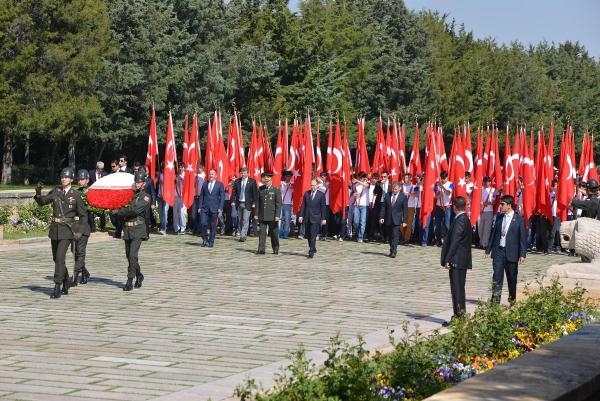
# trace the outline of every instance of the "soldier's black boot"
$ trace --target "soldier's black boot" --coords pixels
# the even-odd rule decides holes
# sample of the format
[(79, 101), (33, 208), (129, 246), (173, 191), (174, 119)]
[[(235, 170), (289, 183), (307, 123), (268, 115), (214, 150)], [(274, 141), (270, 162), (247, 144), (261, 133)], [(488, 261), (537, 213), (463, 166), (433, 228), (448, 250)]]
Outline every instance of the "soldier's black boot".
[(61, 297), (61, 292), (60, 288), (62, 286), (59, 284), (55, 284), (55, 286), (53, 292), (50, 296), (50, 298), (55, 299), (57, 299)]
[(126, 284), (123, 288), (123, 291), (129, 291), (133, 290), (133, 280), (132, 278), (128, 278)]
[(67, 275), (67, 277), (63, 280), (63, 284), (61, 292), (64, 295), (68, 295), (69, 285), (70, 287), (70, 282), (71, 278)]
[(72, 287), (76, 287), (78, 284), (78, 278), (80, 273), (79, 272), (75, 272), (70, 285)]
[(144, 279), (144, 278), (143, 274), (139, 273), (140, 274), (136, 274), (136, 280), (134, 286), (136, 288), (140, 288), (142, 287), (142, 283)]
[(89, 280), (90, 274), (88, 270), (84, 267), (82, 269), (82, 275), (81, 279), (80, 284), (87, 284), (88, 280)]

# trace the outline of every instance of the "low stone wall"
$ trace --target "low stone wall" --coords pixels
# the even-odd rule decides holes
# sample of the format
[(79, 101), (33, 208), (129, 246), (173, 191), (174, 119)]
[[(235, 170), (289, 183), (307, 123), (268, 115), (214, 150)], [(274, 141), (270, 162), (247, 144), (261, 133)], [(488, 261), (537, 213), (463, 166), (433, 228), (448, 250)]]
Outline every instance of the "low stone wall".
[(33, 197), (35, 194), (35, 190), (6, 190), (4, 191), (0, 191), (0, 205), (12, 204), (14, 205), (22, 203), (26, 203), (33, 202)]
[(493, 401), (514, 400), (559, 401), (588, 401), (600, 399), (600, 324), (592, 324), (541, 348), (504, 364), (495, 367), (489, 371), (471, 378), (451, 388), (426, 399), (428, 401), (475, 401), (488, 400)]

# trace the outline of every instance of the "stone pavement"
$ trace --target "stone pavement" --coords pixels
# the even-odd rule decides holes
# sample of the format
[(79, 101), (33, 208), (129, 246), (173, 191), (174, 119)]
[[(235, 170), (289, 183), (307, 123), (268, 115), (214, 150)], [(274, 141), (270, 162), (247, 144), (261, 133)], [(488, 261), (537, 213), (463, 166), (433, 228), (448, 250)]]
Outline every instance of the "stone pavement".
[[(387, 345), (389, 329), (398, 332), (406, 320), (423, 332), (440, 328), (440, 323), (452, 314), (447, 272), (439, 266), (440, 249), (435, 247), (400, 246), (397, 259), (387, 258), (388, 245), (335, 241), (319, 242), (315, 259), (306, 259), (307, 243), (303, 240), (282, 240), (280, 255), (253, 255), (258, 243), (254, 237), (241, 244), (230, 237), (218, 238), (214, 249), (199, 247), (199, 237), (187, 236), (154, 236), (141, 246), (140, 261), (145, 276), (144, 287), (125, 294), (120, 288), (126, 275), (126, 263), (123, 242), (96, 236), (89, 243), (87, 266), (93, 276), (88, 284), (74, 288), (59, 300), (50, 300), (53, 268), (49, 240), (44, 240), (16, 247), (0, 248), (0, 400), (162, 400), (222, 400), (232, 396), (234, 388), (249, 376), (268, 386), (289, 352), (303, 345), (315, 362), (323, 361), (322, 351), (336, 332), (348, 340), (363, 334), (369, 348), (381, 348)], [(467, 274), (467, 296), (471, 309), (477, 299), (488, 299), (491, 261), (482, 258), (482, 251), (474, 250), (474, 269)], [(573, 262), (575, 258), (559, 255), (545, 256), (532, 254), (520, 269), (520, 281), (531, 281), (553, 263)]]

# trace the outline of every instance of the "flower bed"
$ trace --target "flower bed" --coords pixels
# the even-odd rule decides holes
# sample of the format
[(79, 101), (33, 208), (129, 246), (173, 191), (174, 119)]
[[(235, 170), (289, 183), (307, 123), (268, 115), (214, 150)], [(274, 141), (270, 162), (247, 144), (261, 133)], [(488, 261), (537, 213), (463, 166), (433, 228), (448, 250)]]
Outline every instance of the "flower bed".
[(349, 401), (410, 400), (421, 400), (451, 386), (555, 340), (578, 329), (592, 320), (592, 314), (596, 312), (596, 305), (585, 297), (586, 290), (580, 287), (566, 293), (557, 278), (546, 287), (539, 279), (535, 290), (525, 288), (525, 299), (509, 307), (485, 302), (481, 302), (473, 313), (460, 320), (453, 321), (448, 332), (443, 334), (437, 331), (426, 335), (418, 332), (409, 334), (408, 324), (404, 324), (404, 337), (396, 342), (390, 334), (393, 351), (386, 354), (377, 352), (371, 356), (365, 348), (363, 340), (359, 339), (358, 344), (351, 344), (336, 337), (331, 340), (329, 348), (324, 351), (328, 356), (323, 366), (318, 368), (307, 359), (303, 348), (291, 354), (292, 364), (283, 370), (276, 378), (276, 386), (269, 391), (259, 390), (255, 381), (251, 379), (236, 389), (234, 395), (245, 401), (324, 401), (345, 400)]

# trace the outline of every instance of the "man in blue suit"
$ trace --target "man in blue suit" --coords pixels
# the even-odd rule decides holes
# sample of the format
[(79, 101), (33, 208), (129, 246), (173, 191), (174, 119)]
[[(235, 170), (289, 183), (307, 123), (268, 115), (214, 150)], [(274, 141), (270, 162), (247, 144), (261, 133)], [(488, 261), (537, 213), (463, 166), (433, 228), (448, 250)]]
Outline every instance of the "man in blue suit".
[(406, 196), (400, 192), (400, 185), (398, 182), (394, 182), (392, 186), (392, 192), (387, 192), (383, 201), (383, 205), (380, 211), (380, 223), (385, 226), (386, 235), (390, 240), (390, 251), (389, 256), (395, 259), (397, 252), (397, 248), (400, 236), (400, 227), (405, 228), (407, 224), (408, 214), (408, 201)]
[(313, 178), (311, 181), (311, 189), (305, 192), (303, 198), (301, 208), (299, 214), (299, 223), (305, 223), (305, 233), (307, 237), (309, 245), (309, 250), (308, 257), (313, 258), (316, 251), (316, 239), (322, 225), (326, 225), (326, 207), (325, 196), (323, 192), (317, 189), (318, 185), (317, 180)]
[(509, 302), (513, 303), (516, 299), (516, 291), (518, 271), (518, 264), (524, 263), (527, 249), (527, 232), (525, 228), (524, 219), (517, 213), (515, 213), (515, 198), (511, 195), (504, 195), (500, 201), (501, 213), (496, 216), (491, 236), (485, 251), (486, 257), (491, 253), (493, 269), (492, 302), (500, 303), (504, 274), (506, 273), (509, 295)]
[(209, 179), (203, 183), (203, 185), (200, 197), (201, 213), (201, 221), (204, 228), (204, 240), (202, 244), (203, 247), (213, 247), (216, 234), (217, 219), (219, 214), (223, 209), (225, 197), (224, 188), (223, 184), (219, 181), (216, 180), (217, 176), (216, 170), (212, 169), (209, 172)]

